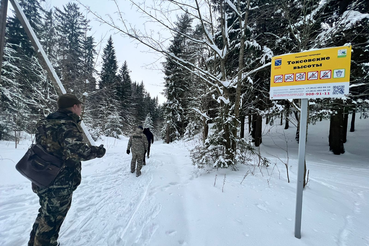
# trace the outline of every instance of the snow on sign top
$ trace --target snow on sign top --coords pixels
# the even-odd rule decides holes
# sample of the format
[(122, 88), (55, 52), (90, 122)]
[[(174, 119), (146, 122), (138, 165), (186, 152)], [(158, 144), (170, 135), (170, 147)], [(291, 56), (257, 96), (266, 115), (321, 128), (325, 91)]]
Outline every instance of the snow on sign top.
[(313, 98), (334, 97), (341, 97), (349, 93), (350, 66), (351, 60), (351, 46), (343, 46), (337, 47), (310, 51), (292, 54), (286, 54), (272, 58), (270, 89), (270, 97), (272, 100), (283, 99)]

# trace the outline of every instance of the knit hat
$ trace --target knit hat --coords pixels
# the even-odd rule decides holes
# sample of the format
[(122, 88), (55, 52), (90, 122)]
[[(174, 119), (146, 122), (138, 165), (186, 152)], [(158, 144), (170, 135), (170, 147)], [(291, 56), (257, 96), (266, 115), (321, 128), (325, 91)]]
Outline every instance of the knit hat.
[(60, 109), (64, 109), (69, 108), (82, 103), (75, 95), (71, 94), (64, 94), (59, 97), (57, 102), (59, 110)]

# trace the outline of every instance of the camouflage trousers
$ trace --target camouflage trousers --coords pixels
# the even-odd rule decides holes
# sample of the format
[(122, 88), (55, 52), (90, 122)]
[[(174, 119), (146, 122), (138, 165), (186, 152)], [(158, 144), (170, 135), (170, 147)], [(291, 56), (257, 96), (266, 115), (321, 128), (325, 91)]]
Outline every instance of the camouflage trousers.
[(65, 191), (59, 190), (57, 193), (52, 190), (44, 193), (38, 193), (40, 206), (37, 217), (34, 224), (30, 235), (30, 239), (27, 246), (56, 246), (60, 228), (64, 220), (71, 205), (72, 197), (72, 193)]
[[(145, 153), (143, 152), (132, 152), (131, 169), (132, 174), (136, 169), (136, 174), (139, 175), (141, 174), (141, 171), (145, 156)], [(136, 162), (137, 164), (137, 169), (136, 166)]]

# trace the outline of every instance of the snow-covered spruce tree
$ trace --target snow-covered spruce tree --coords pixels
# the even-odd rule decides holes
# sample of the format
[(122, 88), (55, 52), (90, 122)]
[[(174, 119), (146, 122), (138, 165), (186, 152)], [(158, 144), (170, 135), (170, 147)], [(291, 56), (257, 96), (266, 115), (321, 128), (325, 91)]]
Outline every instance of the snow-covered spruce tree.
[(45, 11), (44, 22), (42, 23), (42, 27), (40, 31), (40, 41), (45, 52), (54, 68), (55, 67), (57, 66), (57, 36), (55, 19), (54, 15), (54, 11), (51, 9), (52, 10)]
[[(204, 81), (201, 77), (196, 75), (196, 70), (192, 69), (188, 86), (187, 100), (188, 101), (187, 112), (188, 123), (185, 130), (184, 134), (184, 138), (192, 138), (200, 133), (202, 134), (202, 138), (203, 142), (207, 138), (210, 120), (209, 114), (210, 108), (210, 102), (214, 102), (214, 99), (207, 92), (208, 87)], [(189, 42), (189, 47), (187, 48), (189, 52), (188, 60), (192, 63), (201, 68), (205, 68), (209, 64), (206, 61), (209, 56), (208, 50), (206, 46), (197, 43)], [(203, 39), (205, 37), (201, 25), (196, 25), (191, 35), (194, 39), (199, 40)]]
[(100, 74), (99, 88), (97, 92), (92, 96), (92, 101), (94, 102), (94, 106), (91, 112), (95, 121), (96, 125), (93, 127), (98, 127), (104, 135), (108, 136), (117, 137), (123, 133), (122, 128), (122, 119), (120, 115), (120, 104), (117, 95), (116, 89), (118, 84), (118, 80), (117, 73), (118, 67), (112, 37), (110, 37), (103, 51), (102, 62), (102, 66)]
[(150, 128), (150, 131), (155, 135), (159, 137), (161, 136), (160, 131), (162, 127), (163, 121), (163, 113), (161, 105), (159, 105), (158, 98), (159, 97), (151, 98), (150, 95), (146, 98), (147, 103), (146, 106), (146, 111), (148, 115), (149, 113), (153, 123), (152, 126), (152, 128)]
[(150, 113), (148, 113), (145, 119), (145, 121), (143, 125), (144, 128), (148, 128), (152, 129), (154, 128), (153, 123), (153, 121), (151, 117)]
[(94, 40), (92, 36), (88, 36), (87, 33), (90, 29), (89, 22), (80, 11), (79, 7), (74, 3), (69, 3), (60, 8), (62, 9), (56, 8), (54, 14), (56, 34), (56, 47), (57, 45), (56, 53), (58, 62), (55, 68), (67, 92), (75, 94), (80, 98), (85, 98), (84, 95), (87, 95), (87, 99), (84, 110), (83, 117), (86, 122), (89, 126), (92, 121), (90, 112), (94, 112), (92, 108), (94, 105), (92, 96), (96, 88), (97, 82), (95, 78), (96, 73), (95, 66), (95, 59), (96, 53)]
[(132, 83), (131, 78), (129, 72), (128, 65), (126, 61), (124, 61), (124, 62), (120, 69), (119, 70), (118, 76), (117, 91), (117, 96), (120, 103), (120, 109), (121, 107), (120, 115), (123, 120), (123, 122), (126, 127), (123, 128), (124, 131), (128, 133), (129, 128), (127, 127), (132, 125), (134, 121), (134, 118), (132, 110), (133, 110), (132, 105), (131, 97), (132, 91)]
[[(2, 70), (0, 84), (0, 130), (1, 140), (9, 140), (12, 136), (12, 131), (18, 127), (13, 119), (13, 115), (18, 114), (19, 106), (19, 102), (17, 105), (16, 101), (21, 102), (22, 92), (20, 87), (16, 79), (17, 75), (20, 71), (18, 67), (14, 65), (18, 59), (15, 53), (17, 51), (7, 46), (6, 46), (4, 50), (4, 54), (2, 66)], [(26, 110), (21, 111), (26, 112), (29, 110), (24, 103), (23, 105)]]
[[(189, 110), (189, 102), (191, 91), (190, 85), (192, 81), (189, 65), (186, 70), (183, 66), (183, 64), (178, 64), (177, 59), (180, 59), (185, 62), (189, 60), (191, 52), (191, 45), (189, 44), (191, 40), (187, 36), (192, 36), (192, 19), (188, 13), (185, 13), (178, 17), (176, 24), (175, 22), (177, 34), (174, 36), (168, 51), (171, 55), (166, 55), (166, 61), (164, 65), (165, 82), (164, 86), (165, 86), (164, 94), (167, 99), (165, 106), (164, 114), (168, 124), (165, 128), (169, 137), (170, 141), (176, 140), (178, 138), (183, 136), (189, 120), (187, 115)], [(175, 59), (171, 57), (175, 55)]]
[(95, 68), (95, 57), (97, 53), (95, 49), (95, 45), (94, 38), (91, 36), (87, 36), (83, 39), (82, 52), (83, 56), (82, 59), (81, 74), (81, 78), (84, 83), (84, 92), (92, 92), (96, 90), (97, 86), (97, 82), (95, 78), (95, 76), (97, 72)]
[(150, 123), (151, 125), (150, 130), (158, 136), (160, 135), (156, 133), (159, 132), (156, 130), (160, 129), (160, 125), (162, 121), (162, 118), (161, 109), (158, 102), (158, 98), (151, 98), (150, 94), (148, 93), (147, 93), (144, 99), (145, 109), (146, 116), (145, 121), (146, 123), (146, 119), (150, 114), (150, 118), (152, 123)]
[[(47, 80), (46, 74), (39, 62), (37, 55), (32, 46), (25, 32), (18, 19), (14, 16), (8, 18), (6, 34), (7, 38), (5, 59), (6, 63), (2, 73), (2, 79), (4, 84), (3, 93), (6, 110), (3, 112), (12, 112), (17, 119), (13, 121), (17, 123), (14, 129), (27, 131), (31, 133), (35, 130), (34, 127), (37, 120), (42, 116), (50, 112), (53, 108), (53, 102), (55, 92), (50, 81)], [(36, 35), (40, 36), (42, 21), (40, 12), (41, 8), (39, 2), (33, 0), (31, 1), (21, 1), (20, 4)]]
[(57, 46), (58, 48), (57, 53), (58, 65), (56, 69), (67, 92), (71, 92), (81, 97), (85, 90), (85, 78), (83, 73), (84, 69), (84, 60), (83, 47), (85, 39), (85, 35), (86, 31), (89, 27), (88, 21), (80, 11), (79, 6), (75, 3), (69, 3), (64, 5), (62, 9), (55, 8), (55, 16), (57, 35)]
[(139, 83), (132, 83), (132, 85), (131, 92), (132, 90), (131, 99), (131, 105), (134, 119), (133, 123), (135, 126), (140, 125), (142, 125), (145, 119), (146, 114), (145, 109), (145, 102), (144, 100), (146, 96), (146, 92), (144, 87), (143, 82)]

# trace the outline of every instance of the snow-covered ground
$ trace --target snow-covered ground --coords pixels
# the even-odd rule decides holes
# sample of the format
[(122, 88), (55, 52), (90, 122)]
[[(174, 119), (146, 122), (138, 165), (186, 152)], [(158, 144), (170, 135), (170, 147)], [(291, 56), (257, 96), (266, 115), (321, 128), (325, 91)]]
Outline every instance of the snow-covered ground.
[[(108, 138), (97, 142), (108, 148), (105, 157), (83, 163), (83, 182), (74, 194), (72, 206), (62, 227), (59, 239), (62, 246), (129, 246), (133, 245), (164, 246), (186, 245), (193, 246), (362, 246), (369, 246), (369, 119), (356, 119), (356, 132), (348, 133), (348, 141), (345, 145), (346, 154), (337, 156), (328, 151), (328, 135), (329, 125), (327, 121), (319, 122), (315, 125), (309, 125), (307, 148), (307, 165), (309, 172), (308, 186), (304, 190), (301, 240), (294, 237), (296, 193), (297, 153), (298, 145), (294, 139), (295, 127), (285, 130), (279, 125), (269, 126), (264, 129), (263, 142), (260, 151), (271, 160), (270, 168), (259, 168), (252, 165), (239, 165), (239, 172), (226, 169), (214, 170), (210, 172), (195, 169), (191, 162), (188, 149), (192, 148), (194, 143), (181, 141), (168, 145), (157, 140), (152, 146), (152, 155), (143, 168), (141, 177), (137, 178), (129, 170), (131, 155), (126, 155), (127, 138), (119, 140)], [(17, 246), (26, 245), (31, 227), (37, 214), (38, 206), (37, 196), (31, 192), (30, 183), (15, 170), (14, 166), (29, 146), (30, 140), (22, 140), (15, 150), (13, 142), (0, 142), (0, 246)], [(285, 162), (288, 166), (291, 182), (287, 182)]]

